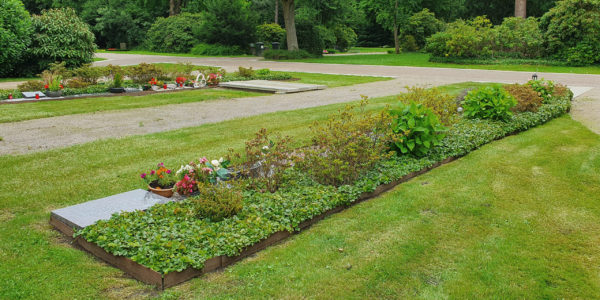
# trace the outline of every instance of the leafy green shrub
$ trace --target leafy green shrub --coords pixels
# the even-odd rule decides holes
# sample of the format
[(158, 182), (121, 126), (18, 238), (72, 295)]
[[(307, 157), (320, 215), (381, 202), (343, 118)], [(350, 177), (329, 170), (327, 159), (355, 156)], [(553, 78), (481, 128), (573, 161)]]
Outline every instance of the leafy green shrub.
[(314, 56), (304, 50), (293, 51), (283, 50), (266, 50), (264, 53), (264, 58), (266, 59), (279, 60), (289, 60), (298, 59), (311, 58)]
[(63, 96), (79, 95), (86, 94), (95, 94), (104, 93), (108, 92), (109, 88), (108, 85), (100, 84), (96, 84), (98, 85), (92, 85), (85, 87), (78, 88), (66, 86), (62, 91)]
[(102, 67), (92, 67), (91, 64), (84, 64), (84, 65), (72, 71), (73, 76), (77, 78), (82, 81), (86, 82), (92, 85), (97, 84), (98, 80), (103, 77), (106, 73), (106, 69)]
[(440, 122), (432, 110), (422, 104), (412, 102), (406, 103), (400, 102), (398, 108), (391, 111), (394, 121), (392, 127), (393, 132), (402, 135), (398, 140), (392, 143), (392, 149), (399, 153), (406, 154), (410, 153), (419, 157), (426, 155), (432, 147), (439, 145), (444, 136), (443, 133), (446, 129)]
[(485, 87), (469, 92), (465, 98), (463, 103), (464, 111), (464, 115), (469, 118), (473, 118), (499, 120), (509, 120), (512, 115), (511, 109), (517, 104), (516, 99), (501, 87)]
[(410, 35), (405, 35), (402, 40), (401, 43), (401, 47), (402, 49), (407, 51), (412, 52), (419, 50), (419, 46), (416, 43), (414, 36)]
[(66, 84), (67, 87), (74, 88), (85, 88), (91, 85), (90, 83), (77, 78), (73, 78), (75, 79), (70, 79)]
[(336, 39), (335, 44), (336, 48), (342, 51), (346, 51), (355, 45), (358, 39), (357, 35), (352, 28), (341, 24), (339, 24), (332, 28)]
[(255, 71), (255, 74), (258, 76), (267, 76), (272, 74), (270, 69), (266, 68), (262, 69), (260, 69)]
[(269, 45), (274, 42), (283, 43), (285, 38), (286, 32), (280, 25), (275, 23), (269, 24), (264, 24), (256, 26), (256, 36), (257, 40), (263, 42), (267, 45)]
[[(302, 20), (298, 20), (296, 25), (297, 37), (300, 50), (304, 50), (309, 53), (313, 56), (322, 56), (324, 49), (328, 47), (325, 39), (329, 33), (325, 31), (323, 26), (317, 25), (314, 21)], [(330, 41), (331, 47), (335, 42), (335, 35), (329, 36), (329, 40), (333, 39), (333, 43)]]
[(163, 52), (188, 53), (199, 41), (200, 32), (202, 24), (202, 17), (198, 14), (183, 13), (178, 15), (172, 16), (165, 18), (161, 17), (157, 18), (148, 31), (146, 35), (145, 46), (152, 51)]
[(322, 125), (316, 124), (312, 127), (313, 135), (312, 146), (304, 151), (304, 159), (298, 163), (299, 168), (307, 173), (319, 183), (327, 185), (339, 186), (353, 183), (363, 173), (374, 167), (376, 163), (390, 157), (389, 144), (396, 140), (397, 135), (392, 132), (392, 119), (386, 110), (378, 114), (369, 113), (365, 111), (367, 101), (363, 100), (358, 108), (354, 105), (349, 105), (338, 114), (330, 116), (329, 120)]
[(0, 89), (0, 100), (5, 100), (9, 98), (9, 95), (12, 95), (13, 98), (22, 98), (22, 93), (18, 90), (4, 89)]
[(189, 199), (193, 204), (195, 215), (200, 218), (209, 219), (213, 222), (218, 222), (231, 217), (239, 213), (243, 209), (242, 195), (241, 191), (233, 186), (229, 186), (223, 183), (216, 184), (198, 183), (198, 195)]
[(50, 64), (58, 61), (65, 62), (67, 68), (75, 68), (87, 63), (91, 63), (96, 49), (94, 42), (94, 36), (87, 24), (81, 20), (73, 9), (69, 8), (64, 8), (60, 9), (53, 9), (45, 11), (40, 15), (33, 15), (32, 21), (34, 32), (31, 46), (29, 48), (28, 55), (32, 63), (32, 70), (36, 73), (46, 69)]
[(545, 32), (545, 37), (549, 53), (574, 65), (583, 65), (592, 64), (600, 61), (600, 1), (596, 0), (562, 0), (556, 2), (556, 6), (543, 15), (541, 19), (541, 26)]
[(30, 80), (18, 85), (18, 90), (22, 92), (35, 91), (40, 91), (44, 90), (44, 86), (45, 84), (43, 81), (39, 80)]
[(479, 17), (468, 21), (460, 20), (450, 23), (445, 31), (436, 33), (427, 39), (426, 51), (430, 53), (434, 56), (445, 57), (486, 57), (492, 55), (492, 48), (494, 40), (494, 35), (491, 22), (484, 17)]
[(15, 73), (15, 69), (22, 60), (25, 53), (31, 41), (32, 26), (30, 17), (22, 2), (17, 0), (2, 0), (0, 4), (0, 77), (5, 77), (11, 75), (19, 75), (18, 69)]
[(282, 182), (283, 176), (285, 171), (292, 166), (292, 161), (291, 154), (292, 150), (289, 146), (291, 139), (290, 137), (277, 137), (273, 141), (269, 136), (266, 129), (263, 128), (256, 133), (254, 138), (246, 142), (245, 152), (246, 166), (240, 171), (245, 175), (250, 177), (253, 184), (260, 189), (265, 189), (272, 193), (276, 191)]
[(505, 18), (502, 24), (494, 27), (494, 30), (496, 34), (495, 50), (505, 55), (509, 54), (515, 57), (522, 57), (535, 58), (543, 55), (544, 47), (544, 38), (537, 19), (532, 17), (525, 19), (514, 17)]
[(526, 84), (529, 86), (535, 91), (537, 92), (539, 96), (543, 99), (544, 102), (548, 101), (552, 96), (554, 93), (554, 82), (547, 80), (542, 79), (540, 80), (531, 80)]
[(158, 65), (144, 63), (140, 63), (142, 64), (128, 67), (126, 72), (128, 76), (134, 83), (139, 84), (145, 84), (149, 83), (152, 78), (159, 80), (163, 80), (167, 75), (166, 71)]
[(210, 44), (200, 43), (193, 47), (190, 53), (195, 55), (218, 56), (228, 56), (244, 54), (242, 50), (239, 46), (226, 46), (218, 44)]
[(256, 76), (256, 74), (252, 67), (248, 68), (245, 68), (239, 65), (237, 75), (239, 76), (248, 78)]
[(210, 44), (221, 44), (229, 46), (237, 45), (245, 49), (252, 42), (254, 42), (255, 30), (257, 24), (256, 15), (250, 8), (250, 1), (242, 0), (203, 0), (206, 10), (202, 13), (203, 23), (200, 32), (200, 41)]
[(512, 84), (504, 86), (504, 89), (508, 91), (517, 101), (517, 106), (513, 107), (513, 111), (520, 112), (528, 111), (533, 112), (537, 112), (542, 103), (543, 99), (537, 91), (536, 91), (529, 85)]
[(410, 48), (404, 46), (402, 47), (408, 51), (414, 51), (424, 47), (426, 44), (426, 39), (436, 33), (444, 29), (445, 23), (437, 19), (434, 13), (425, 8), (421, 11), (414, 14), (408, 19), (408, 23), (404, 32), (405, 36), (405, 42)]
[(458, 119), (457, 108), (457, 104), (454, 97), (442, 92), (436, 88), (427, 89), (423, 87), (406, 87), (408, 92), (399, 95), (398, 98), (401, 102), (408, 105), (412, 102), (423, 105), (432, 110), (434, 114), (438, 117), (442, 124), (449, 126), (455, 123)]

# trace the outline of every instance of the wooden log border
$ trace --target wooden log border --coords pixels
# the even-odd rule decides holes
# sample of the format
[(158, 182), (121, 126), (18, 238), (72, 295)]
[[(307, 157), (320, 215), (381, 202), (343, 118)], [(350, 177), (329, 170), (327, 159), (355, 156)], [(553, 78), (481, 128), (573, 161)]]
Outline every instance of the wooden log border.
[[(233, 257), (223, 256), (218, 256), (205, 261), (204, 268), (200, 270), (190, 267), (180, 272), (173, 272), (163, 275), (126, 257), (120, 256), (116, 256), (107, 252), (96, 244), (89, 242), (82, 237), (78, 237), (73, 240), (74, 244), (79, 246), (100, 259), (116, 267), (138, 280), (151, 285), (154, 285), (160, 289), (168, 288), (179, 284), (206, 273), (212, 272), (226, 267), (279, 242), (284, 240), (293, 234), (298, 233), (303, 230), (331, 215), (342, 211), (361, 202), (372, 199), (390, 190), (400, 184), (427, 172), (444, 164), (454, 161), (456, 157), (452, 157), (444, 160), (422, 170), (410, 173), (395, 181), (378, 186), (373, 192), (365, 192), (355, 201), (347, 205), (342, 205), (331, 209), (300, 223), (296, 232), (280, 231), (275, 233), (255, 244), (246, 248), (238, 255)], [(51, 214), (50, 223), (56, 229), (69, 237), (73, 236), (75, 230)]]

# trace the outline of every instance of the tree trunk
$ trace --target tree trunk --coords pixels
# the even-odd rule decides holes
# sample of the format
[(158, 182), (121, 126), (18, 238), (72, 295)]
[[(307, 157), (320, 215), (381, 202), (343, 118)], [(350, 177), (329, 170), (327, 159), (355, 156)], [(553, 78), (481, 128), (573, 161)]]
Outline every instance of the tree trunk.
[(526, 9), (526, 5), (527, 1), (525, 0), (515, 0), (515, 17), (526, 18), (527, 16)]
[(274, 22), (275, 24), (279, 24), (278, 22), (279, 14), (278, 16), (279, 10), (279, 0), (275, 0), (275, 9)]
[(397, 16), (398, 16), (398, 0), (395, 1), (394, 20), (394, 25), (393, 23), (394, 29), (393, 29), (395, 48), (395, 53), (398, 54), (400, 53), (399, 37), (398, 30), (399, 32)]
[(172, 16), (177, 15), (180, 13), (181, 9), (181, 1), (183, 0), (170, 0), (170, 7), (169, 16)]
[(284, 18), (286, 30), (287, 38), (287, 46), (289, 51), (295, 51), (299, 50), (296, 32), (295, 21), (295, 5), (294, 0), (282, 0)]

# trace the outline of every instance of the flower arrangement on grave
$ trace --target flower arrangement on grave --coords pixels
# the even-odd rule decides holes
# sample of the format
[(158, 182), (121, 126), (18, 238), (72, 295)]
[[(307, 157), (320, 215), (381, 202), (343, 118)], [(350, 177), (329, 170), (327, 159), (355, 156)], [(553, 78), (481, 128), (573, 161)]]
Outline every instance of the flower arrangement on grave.
[[(172, 170), (165, 167), (162, 162), (157, 165), (157, 170), (152, 169), (147, 173), (140, 174), (140, 176), (146, 183), (152, 192), (168, 197), (172, 195), (173, 188), (177, 180), (177, 178)], [(165, 193), (161, 193), (162, 190)]]
[(188, 80), (184, 77), (177, 77), (176, 80), (176, 82), (179, 87), (183, 87), (184, 83)]
[(150, 83), (148, 84), (152, 86), (154, 85), (158, 85), (158, 81), (154, 78), (150, 78), (152, 79), (147, 83)]
[(175, 175), (180, 179), (175, 185), (175, 191), (182, 195), (188, 196), (198, 190), (198, 184), (207, 183), (215, 184), (219, 181), (224, 181), (229, 179), (230, 175), (230, 171), (227, 169), (231, 161), (223, 159), (209, 161), (206, 157), (201, 157), (198, 162), (191, 162), (186, 165), (182, 165)]
[(65, 87), (61, 84), (62, 78), (61, 76), (56, 76), (58, 77), (53, 78), (49, 83), (45, 84), (44, 88), (49, 91), (56, 92), (61, 90)]
[(217, 73), (210, 73), (207, 80), (207, 85), (212, 86), (217, 86), (219, 83), (222, 77), (221, 74)]

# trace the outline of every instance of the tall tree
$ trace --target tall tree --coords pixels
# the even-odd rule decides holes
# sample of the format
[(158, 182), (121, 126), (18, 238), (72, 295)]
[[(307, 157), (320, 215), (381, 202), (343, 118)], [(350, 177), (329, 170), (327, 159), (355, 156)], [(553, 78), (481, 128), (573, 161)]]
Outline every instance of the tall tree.
[(278, 17), (279, 19), (279, 0), (275, 0), (274, 21), (275, 24), (279, 24)]
[(527, 0), (515, 0), (515, 17), (527, 18), (526, 8), (527, 4)]
[(287, 37), (287, 44), (288, 50), (293, 51), (299, 50), (298, 42), (296, 33), (295, 14), (295, 0), (282, 0), (282, 5), (284, 18), (285, 26)]
[(405, 27), (410, 16), (415, 12), (420, 9), (420, 0), (373, 0), (371, 1), (363, 1), (363, 7), (376, 15), (376, 21), (385, 28), (393, 33), (396, 54), (400, 53), (400, 44), (399, 39), (400, 33), (400, 29)]
[(181, 0), (170, 0), (170, 6), (169, 15), (171, 16), (178, 15), (181, 11)]

